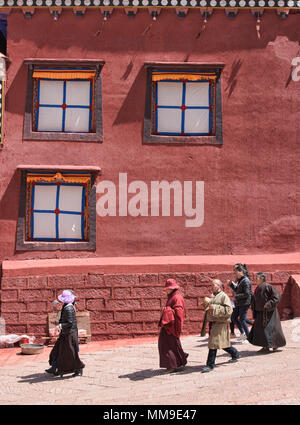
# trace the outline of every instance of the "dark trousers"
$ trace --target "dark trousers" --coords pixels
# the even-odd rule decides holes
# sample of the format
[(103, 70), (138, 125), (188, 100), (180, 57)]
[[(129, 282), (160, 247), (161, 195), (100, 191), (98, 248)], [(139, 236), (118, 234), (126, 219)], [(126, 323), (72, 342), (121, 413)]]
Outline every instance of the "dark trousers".
[(247, 312), (249, 308), (249, 304), (245, 306), (236, 306), (233, 310), (233, 312), (231, 318), (232, 322), (237, 326), (241, 334), (245, 333), (248, 338), (249, 332), (249, 330), (246, 322), (246, 318)]
[[(232, 321), (232, 317), (231, 315), (230, 330), (231, 334), (234, 334), (234, 330), (235, 326), (234, 322)], [(252, 325), (253, 325), (254, 322), (252, 321), (246, 317), (246, 319), (245, 319), (247, 324)]]
[[(215, 361), (217, 353), (217, 349), (209, 349), (209, 351), (206, 365), (212, 368), (216, 367), (215, 366)], [(238, 351), (232, 346), (228, 348), (224, 348), (223, 350), (230, 354), (232, 357), (232, 359), (238, 358)]]

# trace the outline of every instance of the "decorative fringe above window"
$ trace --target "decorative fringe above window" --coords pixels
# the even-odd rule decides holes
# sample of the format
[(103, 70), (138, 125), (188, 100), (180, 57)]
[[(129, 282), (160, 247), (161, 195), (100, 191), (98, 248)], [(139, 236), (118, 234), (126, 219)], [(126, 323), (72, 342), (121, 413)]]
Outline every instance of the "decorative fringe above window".
[(214, 74), (207, 74), (201, 73), (203, 74), (191, 73), (175, 73), (157, 72), (153, 72), (152, 75), (152, 81), (155, 82), (166, 80), (180, 81), (184, 80), (191, 81), (195, 81), (210, 80), (215, 81), (216, 79), (216, 75)]
[(69, 175), (62, 175), (61, 173), (57, 173), (55, 174), (44, 174), (40, 175), (34, 174), (28, 174), (27, 177), (27, 182), (30, 183), (75, 183), (85, 185), (90, 184), (91, 180), (91, 176), (89, 175), (79, 175), (75, 174), (73, 175), (67, 174)]
[(52, 70), (46, 69), (48, 70), (35, 70), (33, 73), (33, 78), (47, 79), (60, 80), (73, 80), (78, 79), (85, 80), (94, 79), (95, 77), (96, 71), (86, 70)]

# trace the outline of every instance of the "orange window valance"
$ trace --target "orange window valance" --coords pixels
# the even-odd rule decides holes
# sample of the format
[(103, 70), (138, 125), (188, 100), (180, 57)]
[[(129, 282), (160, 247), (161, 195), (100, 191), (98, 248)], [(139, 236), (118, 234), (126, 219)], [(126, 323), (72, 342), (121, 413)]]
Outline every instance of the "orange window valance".
[(197, 81), (210, 80), (215, 81), (216, 79), (216, 75), (210, 74), (188, 73), (181, 73), (153, 72), (152, 75), (152, 81), (155, 82), (165, 80), (182, 81), (180, 80)]
[(60, 80), (77, 79), (82, 80), (87, 79), (91, 79), (95, 78), (96, 71), (90, 70), (50, 70), (46, 69), (48, 70), (35, 70), (33, 73), (33, 78)]
[(90, 183), (91, 179), (91, 176), (89, 175), (72, 174), (64, 175), (60, 173), (55, 173), (57, 174), (28, 174), (27, 177), (27, 183), (77, 183), (85, 185)]

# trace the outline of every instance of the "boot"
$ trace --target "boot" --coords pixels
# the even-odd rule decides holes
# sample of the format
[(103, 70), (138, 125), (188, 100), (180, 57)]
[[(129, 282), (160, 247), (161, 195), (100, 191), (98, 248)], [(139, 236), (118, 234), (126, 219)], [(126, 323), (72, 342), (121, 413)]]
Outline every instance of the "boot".
[(73, 373), (72, 377), (81, 376), (82, 376), (83, 372), (83, 369), (78, 369), (80, 370), (75, 370), (74, 375)]
[(229, 361), (229, 363), (233, 363), (237, 362), (240, 357), (241, 357), (240, 353), (237, 353), (236, 356), (232, 357)]
[(213, 368), (209, 366), (206, 366), (202, 368), (201, 372), (203, 373), (207, 373), (213, 370)]
[(270, 349), (268, 347), (264, 347), (262, 348), (258, 351), (257, 352), (257, 353), (262, 354), (266, 354), (270, 352)]
[(164, 374), (168, 374), (172, 373), (176, 371), (176, 368), (169, 368), (171, 369), (166, 369), (164, 372)]
[(51, 368), (45, 370), (45, 372), (49, 373), (50, 374), (55, 374), (56, 372), (56, 367), (52, 366)]

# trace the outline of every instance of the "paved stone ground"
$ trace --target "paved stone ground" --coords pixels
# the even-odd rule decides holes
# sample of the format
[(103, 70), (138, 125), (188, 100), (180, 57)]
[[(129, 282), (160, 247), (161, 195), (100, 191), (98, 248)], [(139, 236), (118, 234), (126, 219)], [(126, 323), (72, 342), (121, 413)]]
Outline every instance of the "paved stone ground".
[(43, 370), (48, 367), (47, 359), (51, 348), (45, 347), (43, 354), (32, 356), (20, 355), (18, 348), (0, 350), (0, 404), (15, 405), (42, 404), (51, 405), (56, 404), (90, 405), (99, 404), (103, 405), (182, 404), (210, 405), (219, 404), (300, 404), (300, 331), (300, 319), (292, 321), (282, 322), (288, 345), (276, 352), (265, 355), (256, 355), (258, 348), (249, 344), (243, 345), (233, 341), (233, 345), (240, 351), (242, 356), (238, 363), (230, 364), (228, 354), (220, 350), (217, 357), (217, 367), (210, 373), (202, 374), (201, 369), (206, 362), (207, 352), (207, 338), (195, 335), (181, 338), (184, 350), (189, 353), (189, 361), (184, 371), (165, 376), (158, 366), (157, 340), (96, 342), (80, 346), (80, 356), (86, 365), (83, 376), (74, 378), (67, 374), (62, 378), (48, 375)]

